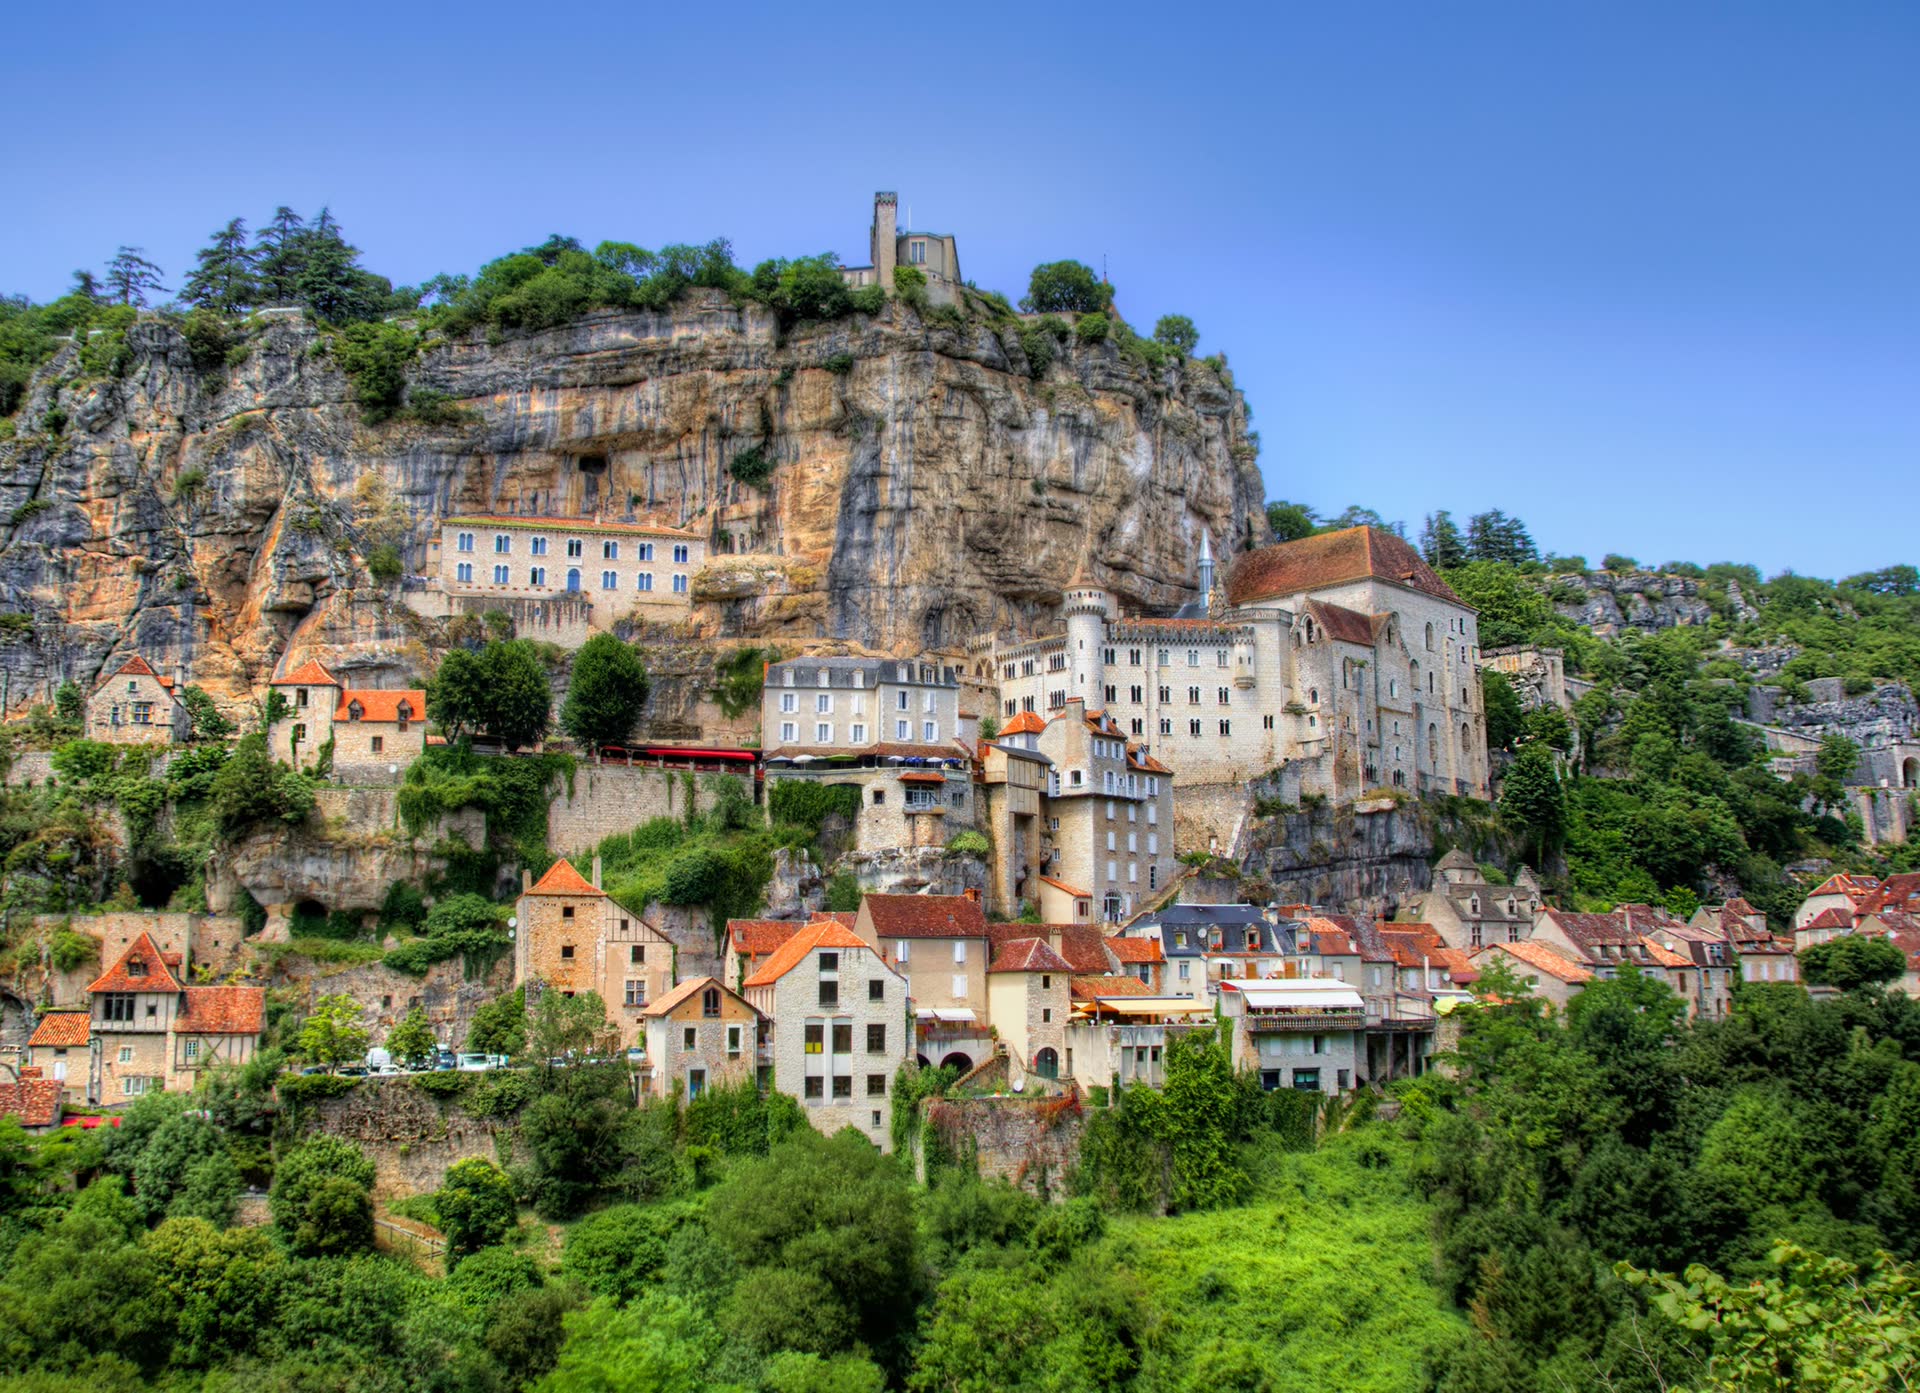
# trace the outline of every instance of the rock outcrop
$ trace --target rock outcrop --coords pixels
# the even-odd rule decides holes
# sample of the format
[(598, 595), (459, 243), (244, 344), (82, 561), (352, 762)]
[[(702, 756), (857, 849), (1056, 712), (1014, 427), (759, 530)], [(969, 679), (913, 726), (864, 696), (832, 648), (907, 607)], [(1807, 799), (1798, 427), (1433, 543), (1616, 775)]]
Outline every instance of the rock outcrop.
[(1700, 592), (1700, 582), (1688, 577), (1640, 572), (1619, 573), (1602, 572), (1556, 575), (1549, 580), (1549, 594), (1559, 614), (1589, 628), (1597, 637), (1616, 637), (1631, 628), (1649, 632), (1676, 627), (1706, 625), (1713, 611)]
[[(1036, 381), (1012, 325), (975, 317), (959, 328), (901, 305), (784, 334), (771, 311), (695, 290), (666, 312), (600, 311), (560, 328), (499, 339), (427, 337), (409, 370), (409, 391), (441, 394), (430, 417), (367, 426), (326, 331), (289, 312), (258, 317), (225, 359), (200, 360), (176, 324), (150, 316), (129, 329), (117, 376), (87, 376), (78, 346), (65, 347), (37, 376), (18, 420), (36, 428), (0, 444), (0, 612), (24, 617), (0, 634), (0, 668), (12, 708), (42, 699), (65, 677), (87, 685), (132, 650), (236, 705), (255, 696), (279, 662), (318, 657), (357, 684), (397, 684), (424, 669), (444, 630), (401, 604), (402, 581), (376, 581), (368, 558), (389, 542), (416, 573), (444, 516), (460, 512), (643, 515), (711, 536), (716, 559), (694, 578), (691, 638), (843, 639), (882, 649), (959, 644), (978, 631), (1044, 622), (1083, 555), (1128, 604), (1167, 608), (1192, 598), (1199, 536), (1209, 530), (1222, 561), (1268, 538), (1244, 404), (1224, 372), (1198, 362), (1152, 370), (1111, 344), (1067, 345)], [(775, 468), (757, 488), (730, 477), (727, 462), (752, 447)], [(668, 724), (686, 723), (683, 697)]]

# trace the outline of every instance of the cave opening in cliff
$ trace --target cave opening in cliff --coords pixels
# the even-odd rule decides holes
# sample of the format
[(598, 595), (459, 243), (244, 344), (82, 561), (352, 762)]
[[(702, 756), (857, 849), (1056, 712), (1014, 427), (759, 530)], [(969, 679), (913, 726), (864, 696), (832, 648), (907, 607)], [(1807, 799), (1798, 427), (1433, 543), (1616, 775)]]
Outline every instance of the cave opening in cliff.
[(165, 909), (177, 893), (187, 887), (194, 877), (195, 869), (189, 856), (165, 852), (155, 855), (136, 852), (129, 860), (127, 868), (128, 886), (142, 907), (148, 909)]

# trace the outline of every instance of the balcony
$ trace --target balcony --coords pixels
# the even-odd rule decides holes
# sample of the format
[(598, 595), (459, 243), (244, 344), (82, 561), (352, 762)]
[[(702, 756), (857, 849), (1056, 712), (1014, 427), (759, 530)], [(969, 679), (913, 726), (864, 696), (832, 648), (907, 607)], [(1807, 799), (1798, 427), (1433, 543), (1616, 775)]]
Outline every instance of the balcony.
[(1306, 1032), (1319, 1033), (1360, 1030), (1366, 1028), (1368, 1021), (1367, 1013), (1350, 1011), (1255, 1011), (1247, 1012), (1240, 1017), (1245, 1029), (1252, 1034)]

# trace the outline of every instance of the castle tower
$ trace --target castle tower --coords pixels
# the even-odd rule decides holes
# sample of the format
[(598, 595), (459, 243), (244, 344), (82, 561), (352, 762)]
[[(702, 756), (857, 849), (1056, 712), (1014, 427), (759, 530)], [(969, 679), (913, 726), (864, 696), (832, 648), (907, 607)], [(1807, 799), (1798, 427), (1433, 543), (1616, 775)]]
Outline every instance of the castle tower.
[(1068, 583), (1063, 599), (1062, 610), (1067, 632), (1069, 669), (1073, 677), (1069, 697), (1083, 699), (1090, 711), (1104, 705), (1104, 673), (1103, 650), (1107, 640), (1108, 624), (1114, 616), (1114, 597), (1093, 579), (1084, 560)]
[(890, 294), (892, 290), (898, 243), (897, 210), (897, 193), (890, 191), (879, 191), (874, 195), (874, 215), (871, 230), (870, 262), (874, 269), (877, 283)]

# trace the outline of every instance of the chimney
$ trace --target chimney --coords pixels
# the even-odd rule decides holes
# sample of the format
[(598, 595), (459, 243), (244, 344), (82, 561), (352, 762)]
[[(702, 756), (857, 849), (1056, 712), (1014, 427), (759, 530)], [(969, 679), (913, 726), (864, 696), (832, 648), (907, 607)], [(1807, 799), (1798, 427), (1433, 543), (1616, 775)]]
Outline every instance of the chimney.
[(523, 868), (521, 875), (521, 893), (524, 895), (530, 892), (533, 883), (533, 879), (529, 870)]
[(980, 903), (981, 899), (981, 893), (978, 888), (969, 887), (963, 890), (964, 897), (970, 902), (976, 904)]
[(18, 1079), (24, 1081), (43, 1077), (43, 1068), (39, 1066), (19, 1066), (17, 1073)]
[(591, 869), (591, 884), (598, 890), (602, 885), (602, 873), (603, 869), (601, 856), (597, 854), (592, 858)]

